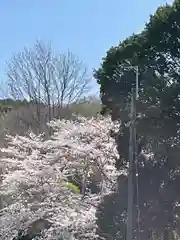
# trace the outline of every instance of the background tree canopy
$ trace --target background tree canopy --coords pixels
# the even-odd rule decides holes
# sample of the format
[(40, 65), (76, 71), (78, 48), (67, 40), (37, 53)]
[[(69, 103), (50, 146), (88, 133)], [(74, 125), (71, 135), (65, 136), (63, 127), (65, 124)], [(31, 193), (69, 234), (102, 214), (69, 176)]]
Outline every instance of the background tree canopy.
[[(125, 167), (128, 160), (128, 138), (129, 131), (126, 123), (129, 121), (129, 98), (132, 86), (135, 84), (135, 73), (132, 69), (127, 69), (126, 66), (139, 66), (139, 92), (140, 96), (137, 105), (137, 135), (139, 143), (138, 149), (139, 159), (138, 163), (139, 171), (139, 202), (141, 214), (140, 222), (143, 239), (149, 239), (149, 234), (154, 234), (157, 236), (167, 235), (165, 229), (169, 228), (169, 232), (179, 231), (179, 202), (180, 198), (179, 189), (180, 184), (179, 173), (180, 164), (179, 159), (180, 155), (179, 146), (180, 95), (180, 6), (180, 0), (175, 0), (171, 6), (167, 4), (158, 8), (154, 15), (151, 15), (149, 21), (142, 32), (138, 34), (134, 34), (123, 41), (117, 47), (111, 47), (104, 58), (101, 67), (95, 71), (94, 75), (100, 86), (101, 99), (104, 106), (101, 113), (110, 112), (113, 120), (120, 118), (122, 123), (122, 127), (118, 136), (116, 136), (120, 158), (117, 162), (117, 168)], [(110, 223), (103, 221), (106, 215), (103, 215), (99, 224), (104, 232), (110, 233), (113, 238), (123, 239), (123, 236), (118, 235), (118, 232), (123, 232), (122, 225), (118, 224), (116, 228), (112, 230)], [(123, 202), (121, 210), (112, 212), (112, 218), (119, 216), (120, 221), (124, 222), (123, 214), (127, 206), (126, 201), (122, 200)], [(111, 200), (105, 201), (105, 205), (115, 203), (120, 195), (125, 198), (126, 194), (121, 192), (125, 190), (121, 190), (117, 196), (113, 195)], [(120, 188), (123, 189), (128, 181), (123, 181)], [(141, 152), (151, 153), (151, 157), (147, 157)], [(136, 230), (136, 217), (135, 215), (134, 225)], [(136, 194), (136, 185), (134, 180), (134, 188)]]

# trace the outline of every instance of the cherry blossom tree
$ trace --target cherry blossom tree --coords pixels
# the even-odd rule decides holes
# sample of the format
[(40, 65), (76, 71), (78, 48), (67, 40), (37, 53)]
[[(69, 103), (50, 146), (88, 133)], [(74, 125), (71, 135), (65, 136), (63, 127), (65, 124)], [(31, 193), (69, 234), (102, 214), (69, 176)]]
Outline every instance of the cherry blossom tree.
[[(115, 142), (109, 133), (111, 129), (118, 130), (119, 125), (112, 123), (109, 118), (96, 117), (89, 119), (76, 116), (75, 120), (54, 120), (49, 123), (49, 127), (53, 129), (54, 133), (50, 140), (44, 141), (42, 135), (37, 136), (28, 132), (27, 137), (7, 135), (8, 147), (1, 149), (2, 182), (0, 192), (3, 203), (2, 209), (0, 211), (0, 240), (9, 240), (18, 235), (20, 230), (30, 234), (34, 224), (37, 227), (41, 220), (46, 226), (40, 229), (41, 233), (40, 239), (58, 239), (61, 235), (66, 233), (71, 234), (71, 239), (101, 239), (96, 232), (96, 211), (99, 204), (105, 196), (116, 190), (116, 181), (119, 174), (114, 165), (115, 161), (118, 156)], [(90, 186), (94, 181), (98, 186), (98, 191), (94, 194)], [(80, 182), (76, 184), (77, 174)]]

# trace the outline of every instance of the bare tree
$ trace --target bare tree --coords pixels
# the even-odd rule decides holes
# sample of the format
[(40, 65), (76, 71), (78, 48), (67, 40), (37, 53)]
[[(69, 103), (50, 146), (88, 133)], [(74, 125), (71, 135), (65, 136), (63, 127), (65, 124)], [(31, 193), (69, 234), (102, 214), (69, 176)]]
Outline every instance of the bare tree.
[(64, 107), (79, 100), (82, 96), (90, 90), (91, 79), (88, 74), (87, 70), (77, 56), (76, 56), (69, 51), (66, 53), (58, 54), (53, 52), (52, 49), (51, 44), (47, 44), (37, 41), (33, 48), (24, 48), (23, 52), (14, 55), (7, 66), (7, 72), (9, 91), (11, 95), (14, 99), (28, 99), (36, 107), (36, 119), (40, 128), (41, 123), (41, 112), (42, 106), (48, 107), (48, 120), (58, 114), (57, 109), (61, 110)]

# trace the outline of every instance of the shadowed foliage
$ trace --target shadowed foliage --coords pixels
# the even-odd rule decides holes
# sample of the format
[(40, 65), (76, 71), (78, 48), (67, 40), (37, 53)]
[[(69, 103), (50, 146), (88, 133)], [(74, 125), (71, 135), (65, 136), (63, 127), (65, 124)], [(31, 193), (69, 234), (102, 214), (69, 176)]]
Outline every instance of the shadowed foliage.
[[(150, 16), (150, 19), (142, 32), (138, 34), (134, 34), (126, 39), (117, 46), (110, 49), (104, 59), (100, 68), (95, 71), (95, 76), (100, 86), (101, 99), (104, 106), (101, 113), (110, 112), (113, 120), (121, 119), (122, 125), (120, 132), (116, 137), (120, 158), (116, 164), (118, 168), (124, 168), (128, 160), (128, 138), (129, 130), (127, 124), (129, 120), (129, 101), (131, 93), (131, 89), (135, 84), (135, 72), (126, 66), (139, 66), (139, 99), (137, 103), (137, 133), (139, 156), (138, 162), (139, 174), (139, 204), (141, 213), (140, 222), (142, 239), (149, 239), (149, 235), (164, 236), (164, 240), (168, 229), (168, 232), (179, 231), (179, 202), (180, 198), (179, 189), (179, 170), (180, 164), (179, 159), (180, 155), (179, 144), (180, 100), (179, 102), (180, 82), (179, 62), (180, 52), (180, 1), (176, 0), (171, 6), (167, 4), (158, 8), (154, 15)], [(118, 236), (119, 226), (111, 232), (110, 228), (106, 228), (107, 222), (101, 222), (105, 230), (118, 239), (123, 239), (125, 238)], [(121, 200), (112, 214), (114, 220), (117, 216), (122, 217), (123, 211), (119, 212), (116, 208), (121, 208)], [(112, 196), (112, 200), (109, 203), (109, 208), (113, 207), (113, 201), (117, 201), (120, 195)], [(141, 152), (151, 153), (151, 157), (147, 157)], [(136, 196), (136, 182), (134, 179), (134, 192)], [(134, 197), (134, 207), (136, 204), (136, 197)], [(134, 222), (134, 232), (137, 226)]]

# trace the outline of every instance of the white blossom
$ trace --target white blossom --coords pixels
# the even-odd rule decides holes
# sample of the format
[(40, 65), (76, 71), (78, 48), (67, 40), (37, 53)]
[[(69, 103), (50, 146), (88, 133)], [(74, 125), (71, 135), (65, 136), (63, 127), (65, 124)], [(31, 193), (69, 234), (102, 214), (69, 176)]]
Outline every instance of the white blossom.
[[(95, 217), (96, 209), (103, 194), (109, 194), (114, 188), (118, 174), (114, 166), (115, 160), (118, 154), (114, 140), (109, 136), (109, 130), (113, 128), (118, 128), (118, 124), (114, 125), (109, 118), (103, 118), (99, 117), (88, 119), (80, 117), (73, 121), (61, 120), (53, 120), (48, 125), (53, 128), (55, 132), (50, 140), (44, 141), (41, 135), (37, 136), (31, 133), (26, 137), (18, 136), (7, 136), (8, 143), (8, 148), (1, 149), (2, 154), (1, 163), (3, 169), (2, 182), (0, 193), (3, 198), (4, 208), (0, 210), (0, 240), (10, 240), (17, 234), (18, 230), (26, 229), (35, 221), (42, 218), (47, 220), (51, 223), (51, 227), (42, 232), (42, 238), (47, 240), (56, 239), (60, 232), (72, 232), (72, 237), (78, 235), (78, 239), (99, 239), (96, 235), (96, 219)], [(89, 181), (93, 173), (98, 180), (102, 190), (95, 194), (90, 193), (85, 197), (69, 188), (65, 183), (68, 182), (68, 176), (75, 174), (73, 170), (77, 170), (81, 174), (84, 181)]]

